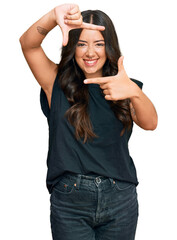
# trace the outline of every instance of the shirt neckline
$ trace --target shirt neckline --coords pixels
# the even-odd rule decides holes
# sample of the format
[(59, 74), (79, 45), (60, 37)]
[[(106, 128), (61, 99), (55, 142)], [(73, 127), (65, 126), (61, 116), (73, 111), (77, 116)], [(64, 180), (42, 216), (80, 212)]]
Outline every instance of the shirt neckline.
[(93, 84), (88, 84), (88, 87), (91, 88), (95, 88), (100, 89), (100, 85), (99, 84), (95, 84), (91, 83)]

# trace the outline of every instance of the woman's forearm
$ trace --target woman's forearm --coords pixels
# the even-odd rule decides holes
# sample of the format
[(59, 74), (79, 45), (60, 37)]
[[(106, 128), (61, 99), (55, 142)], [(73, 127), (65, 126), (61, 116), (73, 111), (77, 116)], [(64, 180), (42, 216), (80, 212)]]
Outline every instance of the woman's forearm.
[(22, 47), (24, 49), (36, 48), (40, 46), (43, 40), (50, 30), (51, 31), (57, 24), (55, 18), (54, 9), (53, 9), (43, 16), (36, 22), (26, 31), (23, 34), (19, 39)]
[(138, 123), (138, 125), (144, 129), (150, 130), (154, 130), (157, 126), (158, 118), (156, 110), (154, 106), (148, 97), (137, 87), (137, 89), (139, 89), (137, 93), (138, 93), (136, 97), (134, 97), (130, 98), (132, 104), (135, 112)]

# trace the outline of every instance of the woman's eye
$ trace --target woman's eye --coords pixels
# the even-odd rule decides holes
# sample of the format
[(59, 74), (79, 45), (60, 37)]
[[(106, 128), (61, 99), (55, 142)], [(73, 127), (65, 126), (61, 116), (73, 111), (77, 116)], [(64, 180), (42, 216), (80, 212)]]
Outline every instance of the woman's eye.
[(78, 47), (82, 47), (86, 45), (83, 43), (78, 43), (77, 45)]
[(95, 45), (101, 47), (105, 45), (104, 43), (99, 43)]

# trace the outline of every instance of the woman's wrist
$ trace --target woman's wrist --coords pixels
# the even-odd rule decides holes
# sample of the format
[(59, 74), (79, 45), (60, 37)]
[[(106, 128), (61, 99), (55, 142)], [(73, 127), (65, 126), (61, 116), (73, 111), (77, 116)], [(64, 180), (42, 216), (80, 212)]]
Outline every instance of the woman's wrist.
[(139, 98), (141, 93), (140, 94), (141, 89), (137, 86), (138, 85), (130, 80), (131, 82), (131, 87), (132, 97), (130, 97), (130, 100), (137, 99)]
[(57, 24), (56, 19), (55, 8), (53, 8), (50, 12), (51, 21), (53, 22), (53, 27), (51, 28), (54, 28)]

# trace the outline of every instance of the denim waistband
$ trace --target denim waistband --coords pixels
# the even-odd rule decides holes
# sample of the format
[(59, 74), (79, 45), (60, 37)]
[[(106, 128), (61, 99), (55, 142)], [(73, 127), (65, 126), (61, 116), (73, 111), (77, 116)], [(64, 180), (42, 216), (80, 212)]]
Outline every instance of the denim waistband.
[(89, 186), (93, 186), (95, 183), (98, 188), (98, 185), (102, 182), (104, 182), (104, 186), (103, 184), (102, 188), (105, 189), (110, 186), (110, 182), (112, 186), (115, 184), (114, 180), (112, 178), (104, 176), (97, 174), (92, 173), (86, 174), (81, 174), (70, 172), (66, 172), (60, 177), (68, 178), (68, 179), (76, 181), (76, 189), (79, 189), (80, 185), (80, 183), (85, 184), (87, 184)]

